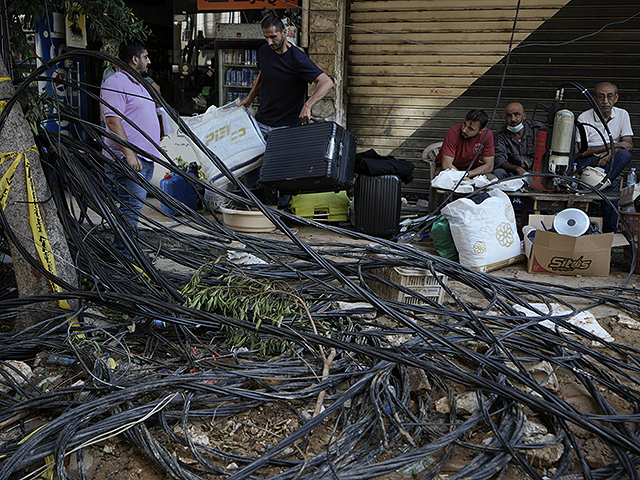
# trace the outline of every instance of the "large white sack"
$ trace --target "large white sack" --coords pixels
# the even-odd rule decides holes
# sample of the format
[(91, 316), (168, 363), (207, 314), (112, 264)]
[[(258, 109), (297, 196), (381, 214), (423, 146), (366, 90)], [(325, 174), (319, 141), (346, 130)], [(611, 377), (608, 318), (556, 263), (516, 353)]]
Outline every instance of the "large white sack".
[[(260, 131), (257, 123), (245, 107), (238, 107), (236, 101), (219, 108), (212, 106), (203, 114), (185, 119), (185, 123), (204, 144), (210, 150), (227, 166), (235, 176), (240, 177), (246, 173), (259, 167), (266, 147), (266, 143)], [(229, 181), (206, 155), (189, 140), (196, 153), (203, 172), (210, 184), (217, 187), (223, 187)]]
[(523, 260), (521, 242), (517, 232), (517, 227), (514, 210), (508, 196), (497, 188), (488, 192), (489, 197), (479, 204), (470, 199), (465, 198), (454, 201), (442, 209), (443, 214), (449, 222), (452, 236), (459, 254), (459, 262), (463, 265), (487, 272)]

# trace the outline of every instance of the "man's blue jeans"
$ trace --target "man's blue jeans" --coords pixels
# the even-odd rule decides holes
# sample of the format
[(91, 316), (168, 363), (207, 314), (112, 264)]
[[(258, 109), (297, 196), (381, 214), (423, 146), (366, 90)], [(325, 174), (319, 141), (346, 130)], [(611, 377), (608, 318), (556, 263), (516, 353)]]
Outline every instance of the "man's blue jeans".
[[(618, 191), (619, 185), (616, 179), (618, 176), (629, 163), (631, 159), (631, 153), (623, 149), (615, 153), (614, 163), (609, 162), (604, 169), (611, 182), (610, 186), (602, 191)], [(602, 201), (603, 229), (604, 232), (617, 232), (618, 214), (618, 202), (613, 202), (613, 209), (608, 202)], [(587, 166), (597, 166), (598, 158), (597, 156), (582, 158), (578, 163), (578, 168), (581, 169)]]
[[(147, 194), (146, 188), (122, 174), (109, 162), (105, 166), (105, 172), (107, 176), (111, 181), (106, 182), (106, 187), (120, 199), (120, 207), (119, 209), (132, 232), (137, 229), (138, 218)], [(154, 163), (141, 160), (142, 168), (140, 175), (148, 181), (152, 180), (154, 169)], [(126, 256), (130, 256), (124, 244), (117, 234), (114, 237), (114, 247)]]

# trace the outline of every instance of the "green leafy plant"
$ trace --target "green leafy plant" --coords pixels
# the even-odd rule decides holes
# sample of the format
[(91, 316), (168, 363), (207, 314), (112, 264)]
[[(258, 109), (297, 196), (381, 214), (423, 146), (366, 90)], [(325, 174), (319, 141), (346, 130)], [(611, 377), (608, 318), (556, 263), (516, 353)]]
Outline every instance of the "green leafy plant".
[(181, 170), (187, 171), (189, 168), (189, 163), (183, 160), (181, 156), (177, 156), (179, 157), (174, 158), (174, 161)]
[[(191, 165), (187, 162), (180, 156), (173, 158), (174, 163), (178, 166), (178, 168), (186, 172), (188, 171)], [(197, 170), (198, 176), (201, 180), (206, 181), (206, 177), (203, 172), (201, 165), (196, 163)], [(175, 173), (171, 170), (167, 170), (166, 173), (169, 174)]]
[(207, 284), (202, 281), (203, 274), (210, 273), (221, 260), (221, 259), (206, 264), (199, 269), (181, 292), (185, 298), (185, 306), (205, 311), (218, 312), (225, 316), (249, 321), (255, 324), (256, 331), (251, 331), (225, 325), (223, 327), (229, 347), (246, 347), (252, 350), (258, 349), (263, 356), (279, 355), (291, 346), (291, 342), (277, 338), (261, 336), (257, 330), (263, 322), (267, 321), (276, 326), (280, 327), (285, 319), (292, 322), (305, 320), (307, 310), (302, 299), (294, 293), (286, 283), (270, 280), (256, 280), (234, 271), (217, 277), (215, 284)]
[[(91, 21), (90, 25), (96, 35), (104, 40), (113, 39), (119, 41), (125, 41), (133, 39), (146, 40), (150, 32), (149, 28), (145, 26), (141, 20), (137, 19), (131, 8), (127, 7), (123, 0), (74, 0), (73, 6), (83, 12)], [(69, 3), (65, 1), (66, 9), (68, 15), (72, 15), (72, 10), (68, 7)]]
[(35, 22), (45, 18), (46, 13), (54, 9), (65, 13), (68, 19), (72, 19), (73, 11), (79, 11), (85, 14), (89, 21), (88, 24), (93, 33), (104, 41), (112, 39), (120, 42), (133, 39), (146, 40), (150, 33), (150, 29), (139, 20), (123, 0), (75, 0), (71, 3), (67, 0), (51, 0), (44, 2), (37, 0), (15, 0), (6, 4), (6, 12), (10, 29), (10, 43), (16, 51), (25, 52), (29, 51), (26, 32), (34, 30)]
[(29, 99), (26, 105), (24, 115), (34, 135), (38, 136), (38, 126), (48, 118), (50, 112), (55, 112), (58, 107), (58, 100), (54, 95), (49, 92), (44, 92), (39, 96)]

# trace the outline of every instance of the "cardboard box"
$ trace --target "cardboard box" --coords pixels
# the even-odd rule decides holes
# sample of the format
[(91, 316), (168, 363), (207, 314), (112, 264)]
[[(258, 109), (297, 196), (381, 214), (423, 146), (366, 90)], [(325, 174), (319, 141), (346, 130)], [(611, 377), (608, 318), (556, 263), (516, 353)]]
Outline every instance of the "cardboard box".
[(636, 184), (634, 185), (628, 186), (622, 189), (619, 204), (621, 206), (627, 206), (632, 204), (636, 198), (640, 196), (640, 184)]
[[(623, 235), (610, 233), (573, 237), (545, 231), (543, 224), (549, 229), (553, 224), (554, 215), (530, 215), (528, 224), (536, 229), (535, 240), (531, 250), (528, 262), (528, 273), (547, 273), (563, 275), (604, 276), (609, 275), (612, 246), (621, 246), (628, 243)], [(601, 226), (602, 218), (590, 218)]]

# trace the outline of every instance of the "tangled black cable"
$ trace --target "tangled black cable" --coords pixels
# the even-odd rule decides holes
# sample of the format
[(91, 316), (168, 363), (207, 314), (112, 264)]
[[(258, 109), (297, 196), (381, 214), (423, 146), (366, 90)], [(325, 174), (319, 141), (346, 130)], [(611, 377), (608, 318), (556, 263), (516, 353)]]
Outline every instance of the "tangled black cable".
[[(83, 458), (94, 443), (115, 436), (125, 438), (174, 478), (195, 479), (222, 475), (235, 480), (268, 476), (282, 480), (329, 478), (364, 480), (404, 470), (426, 480), (446, 471), (451, 459), (462, 452), (469, 461), (449, 478), (491, 478), (503, 474), (508, 466), (533, 478), (636, 478), (640, 447), (637, 434), (640, 356), (635, 346), (610, 343), (568, 321), (572, 316), (602, 304), (638, 317), (640, 301), (629, 284), (582, 288), (490, 276), (413, 247), (306, 220), (265, 207), (240, 186), (241, 196), (215, 190), (241, 204), (261, 209), (285, 235), (279, 241), (230, 231), (216, 216), (194, 213), (117, 162), (116, 167), (181, 216), (169, 218), (193, 229), (186, 235), (143, 213), (138, 231), (124, 223), (117, 200), (104, 185), (103, 128), (88, 124), (62, 107), (55, 113), (87, 132), (89, 143), (42, 131), (38, 141), (46, 173), (83, 289), (42, 296), (0, 299), (0, 318), (7, 320), (31, 308), (62, 298), (75, 300), (75, 311), (51, 310), (53, 319), (23, 331), (0, 335), (0, 428), (9, 433), (0, 446), (0, 479), (40, 474), (54, 465), (59, 478), (72, 478), (63, 460), (75, 453), (81, 478), (87, 477)], [(308, 318), (285, 317), (279, 325), (265, 318), (259, 326), (247, 320), (183, 306), (183, 290), (193, 271), (230, 249), (252, 254), (267, 263), (247, 265), (218, 260), (202, 271), (201, 284), (219, 289), (233, 273), (260, 281), (283, 280), (308, 309)], [(221, 440), (207, 444), (191, 432), (197, 425), (213, 439), (226, 425), (261, 430), (269, 439), (266, 451), (235, 449)], [(382, 272), (397, 265), (428, 270), (446, 295), (444, 302), (392, 282)], [(258, 350), (237, 349), (224, 332), (232, 328), (287, 342), (288, 348), (279, 357), (263, 358)], [(354, 243), (307, 244), (294, 234), (291, 224), (310, 225), (359, 240)], [(45, 389), (17, 368), (16, 360), (32, 365), (43, 359), (65, 359), (71, 366), (40, 364), (34, 369), (62, 375), (58, 386)], [(562, 384), (579, 385), (594, 408), (584, 412), (562, 396)], [(259, 408), (269, 408), (296, 426), (280, 434), (272, 424), (260, 424)], [(607, 453), (605, 466), (592, 465), (584, 449), (584, 431)], [(389, 301), (376, 293), (380, 285), (397, 288), (416, 302)], [(110, 244), (115, 233), (125, 240), (133, 261), (120, 255)], [(307, 450), (320, 431), (329, 438), (321, 451)], [(160, 269), (155, 259), (167, 259), (189, 273)], [(49, 422), (34, 430), (23, 421), (44, 414)], [(169, 158), (156, 158), (157, 165), (181, 174)], [(544, 364), (544, 379), (531, 372), (531, 366)], [(316, 417), (311, 414), (320, 394), (326, 395)], [(97, 98), (91, 86), (69, 85)], [(463, 291), (476, 292), (480, 299), (470, 304)], [(211, 186), (187, 175), (186, 180), (212, 191)], [(333, 348), (335, 355), (325, 376), (326, 356)], [(552, 304), (563, 306), (569, 313), (553, 315)], [(476, 406), (463, 411), (461, 396)], [(191, 462), (181, 461), (180, 456), (188, 449)], [(22, 241), (7, 232), (20, 251)], [(25, 257), (37, 269), (43, 269), (35, 259)], [(362, 317), (373, 312), (377, 319)]]

